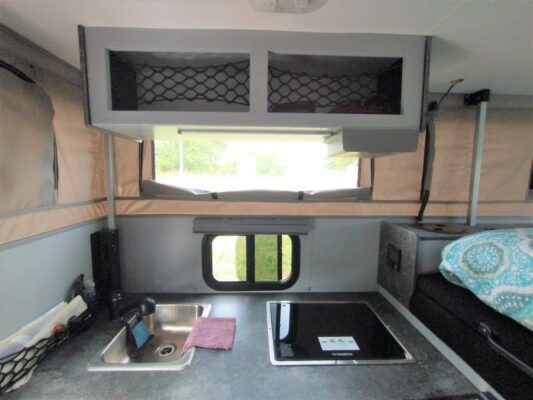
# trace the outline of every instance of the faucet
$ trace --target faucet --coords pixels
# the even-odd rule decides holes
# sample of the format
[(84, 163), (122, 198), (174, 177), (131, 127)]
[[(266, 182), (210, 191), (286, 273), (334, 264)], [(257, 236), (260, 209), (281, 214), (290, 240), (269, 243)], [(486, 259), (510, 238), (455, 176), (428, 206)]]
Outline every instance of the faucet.
[(132, 330), (137, 324), (141, 322), (143, 317), (153, 314), (155, 310), (156, 303), (154, 299), (150, 297), (145, 297), (141, 302), (120, 308), (118, 312), (120, 322), (126, 329), (126, 346), (127, 352), (130, 358), (135, 359), (139, 357), (139, 350), (150, 340), (148, 340), (140, 347), (137, 346)]

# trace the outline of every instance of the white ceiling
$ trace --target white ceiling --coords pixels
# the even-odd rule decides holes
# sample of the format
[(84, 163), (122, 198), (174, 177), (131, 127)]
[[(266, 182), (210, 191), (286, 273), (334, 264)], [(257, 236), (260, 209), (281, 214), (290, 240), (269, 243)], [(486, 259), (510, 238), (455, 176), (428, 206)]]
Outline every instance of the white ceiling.
[(437, 92), (446, 90), (450, 80), (461, 77), (466, 78), (457, 91), (468, 92), (487, 87), (500, 94), (533, 94), (533, 0), (331, 0), (320, 9), (308, 14), (268, 14), (255, 11), (246, 0), (0, 0), (0, 22), (40, 45), (75, 66), (79, 66), (77, 25), (96, 26), (170, 28), (255, 29), (336, 32), (396, 33), (432, 35), (434, 39), (431, 60), (430, 91)]

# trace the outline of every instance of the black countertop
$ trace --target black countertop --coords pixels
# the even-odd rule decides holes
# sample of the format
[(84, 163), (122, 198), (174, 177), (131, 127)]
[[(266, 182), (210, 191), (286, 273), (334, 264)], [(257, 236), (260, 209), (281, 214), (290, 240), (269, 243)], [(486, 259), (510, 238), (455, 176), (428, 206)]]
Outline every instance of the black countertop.
[[(237, 327), (233, 351), (198, 349), (190, 366), (178, 372), (87, 372), (86, 363), (107, 344), (120, 325), (102, 316), (91, 329), (76, 337), (72, 337), (43, 361), (27, 384), (14, 392), (2, 396), (2, 400), (25, 399), (229, 399), (374, 399), (420, 399), (457, 395), (475, 392), (474, 387), (412, 326), (378, 293), (325, 293), (287, 294), (254, 294), (152, 295), (159, 302), (195, 302), (212, 304), (210, 316), (233, 316), (237, 318)], [(416, 359), (417, 363), (404, 365), (370, 365), (277, 367), (270, 364), (267, 339), (266, 300), (366, 300)]]

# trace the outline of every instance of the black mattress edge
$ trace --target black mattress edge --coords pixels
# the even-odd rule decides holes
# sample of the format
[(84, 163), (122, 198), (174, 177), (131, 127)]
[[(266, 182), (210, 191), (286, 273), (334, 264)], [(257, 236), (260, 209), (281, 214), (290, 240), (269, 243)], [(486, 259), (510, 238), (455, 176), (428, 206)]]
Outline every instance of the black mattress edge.
[(419, 291), (415, 291), (411, 299), (410, 308), (411, 312), (428, 328), (454, 351), (473, 369), (497, 391), (507, 399), (529, 400), (533, 391), (533, 380), (496, 352), (490, 347), (485, 337), (432, 299)]

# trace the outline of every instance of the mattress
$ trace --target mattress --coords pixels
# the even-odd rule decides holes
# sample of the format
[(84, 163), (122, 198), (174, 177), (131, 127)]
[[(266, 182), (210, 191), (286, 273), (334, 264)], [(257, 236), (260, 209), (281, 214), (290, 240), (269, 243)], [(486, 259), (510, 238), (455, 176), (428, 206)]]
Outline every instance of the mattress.
[(449, 283), (440, 273), (426, 275), (418, 275), (416, 289), (411, 299), (410, 307), (413, 314), (418, 318), (500, 393), (508, 399), (530, 399), (530, 395), (533, 391), (533, 380), (517, 368), (489, 346), (487, 339), (479, 331), (479, 323), (484, 322), (497, 334), (500, 344), (528, 365), (533, 365), (533, 333), (515, 321), (497, 312), (486, 305), (468, 290)]

